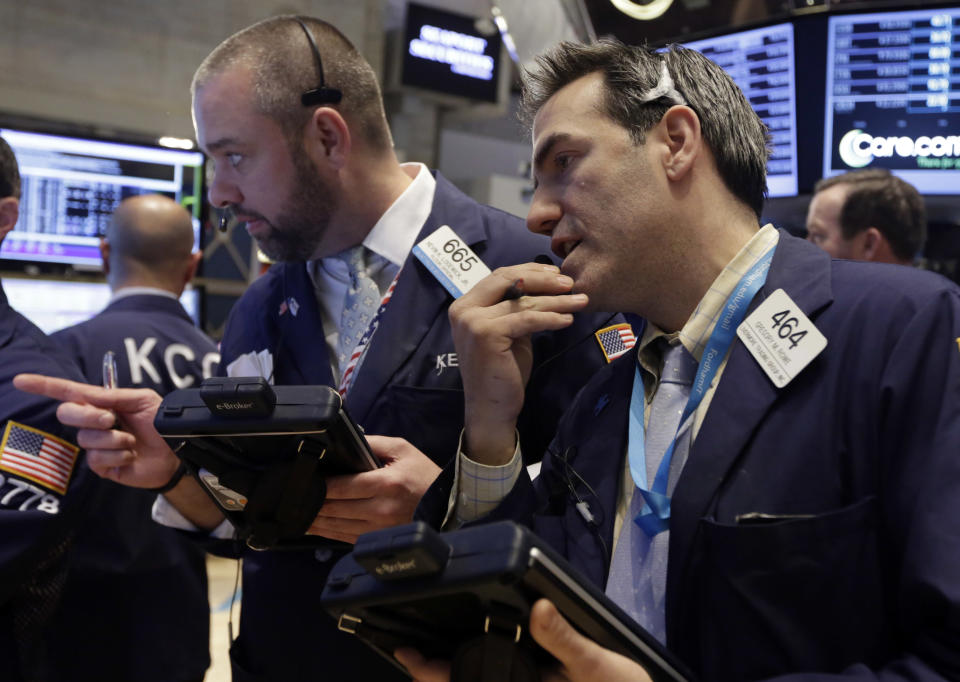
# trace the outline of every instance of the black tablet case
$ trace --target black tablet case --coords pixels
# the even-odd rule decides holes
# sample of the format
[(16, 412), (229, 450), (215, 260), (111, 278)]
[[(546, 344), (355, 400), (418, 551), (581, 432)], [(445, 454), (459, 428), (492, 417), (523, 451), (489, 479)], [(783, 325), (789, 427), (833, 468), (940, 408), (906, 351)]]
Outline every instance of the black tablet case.
[(392, 654), (397, 647), (412, 646), (429, 658), (455, 659), (459, 652), (469, 656), (468, 664), (454, 665), (455, 679), (537, 679), (504, 669), (491, 676), (489, 668), (502, 662), (481, 660), (485, 653), (502, 657), (506, 648), (473, 646), (489, 633), (513, 641), (537, 663), (549, 662), (550, 656), (534, 642), (527, 631), (530, 609), (539, 596), (548, 597), (577, 629), (603, 646), (640, 662), (655, 682), (676, 682), (693, 678), (680, 661), (532, 532), (512, 522), (500, 522), (439, 534), (420, 522), (362, 535), (352, 553), (339, 561), (331, 572), (322, 597), (325, 609), (338, 621), (340, 629), (355, 634), (396, 664)]
[(327, 386), (268, 386), (262, 378), (207, 379), (200, 387), (177, 390), (165, 396), (155, 419), (155, 427), (235, 527), (240, 539), (256, 549), (296, 548), (338, 543), (322, 538), (304, 535), (323, 503), (326, 494), (325, 477), (330, 475), (360, 473), (380, 466), (359, 430), (346, 413), (339, 393)]

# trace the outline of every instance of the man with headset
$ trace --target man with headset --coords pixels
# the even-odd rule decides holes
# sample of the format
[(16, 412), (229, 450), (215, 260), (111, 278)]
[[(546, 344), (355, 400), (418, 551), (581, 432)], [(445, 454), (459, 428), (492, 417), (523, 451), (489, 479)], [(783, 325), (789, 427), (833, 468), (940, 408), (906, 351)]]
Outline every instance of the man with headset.
[[(209, 609), (204, 551), (182, 535), (151, 520), (151, 510), (156, 494), (100, 479), (97, 503), (79, 530), (61, 603), (49, 629), (62, 679), (161, 682), (201, 680), (209, 664)], [(178, 388), (197, 386), (216, 371), (219, 358), (216, 344), (196, 327), (178, 299), (196, 272), (202, 253), (194, 250), (194, 229), (191, 214), (174, 200), (162, 195), (150, 194), (125, 198), (114, 212), (100, 246), (104, 273), (113, 296), (108, 306), (91, 319), (55, 333), (52, 338), (74, 357), (89, 382), (101, 383), (105, 352), (115, 353), (117, 386), (150, 388), (164, 395)]]
[[(448, 304), (463, 292), (455, 282), (442, 283), (432, 272), (448, 264), (413, 255), (416, 243), (426, 255), (431, 243), (456, 244), (464, 265), (496, 267), (531, 260), (549, 250), (549, 240), (527, 233), (521, 220), (475, 202), (420, 164), (398, 164), (373, 69), (339, 31), (323, 21), (286, 15), (264, 20), (228, 38), (209, 55), (195, 74), (192, 90), (198, 140), (216, 167), (209, 188), (210, 202), (243, 221), (263, 252), (278, 262), (235, 304), (221, 346), (224, 367), (231, 376), (261, 375), (278, 384), (326, 384), (339, 388), (350, 415), (369, 433), (408, 439), (428, 456), (394, 451), (397, 440), (374, 438), (386, 466), (370, 473), (327, 480), (327, 500), (310, 532), (350, 543), (362, 532), (410, 520), (420, 497), (455, 450), (463, 418), (462, 386), (447, 317)], [(339, 633), (318, 602), (329, 568), (340, 554), (325, 548), (316, 551), (244, 552), (241, 631), (231, 650), (235, 680), (392, 679), (397, 670), (370, 654), (356, 638)], [(518, 432), (531, 453), (542, 451), (553, 435), (560, 414), (582, 384), (616, 352), (599, 329), (623, 322), (601, 313), (581, 316), (562, 333), (537, 335), (523, 346), (524, 362), (532, 377)], [(139, 441), (135, 457), (97, 452), (91, 459), (94, 470), (118, 482), (143, 487), (168, 486), (179, 465), (149, 426), (157, 400), (144, 393), (107, 393), (93, 387), (58, 393), (62, 398), (104, 402), (118, 409), (125, 427), (154, 443), (155, 449)], [(154, 518), (230, 538), (233, 532), (196, 481), (187, 477), (162, 496)], [(563, 280), (552, 264), (537, 266)], [(113, 443), (131, 434), (100, 435)]]

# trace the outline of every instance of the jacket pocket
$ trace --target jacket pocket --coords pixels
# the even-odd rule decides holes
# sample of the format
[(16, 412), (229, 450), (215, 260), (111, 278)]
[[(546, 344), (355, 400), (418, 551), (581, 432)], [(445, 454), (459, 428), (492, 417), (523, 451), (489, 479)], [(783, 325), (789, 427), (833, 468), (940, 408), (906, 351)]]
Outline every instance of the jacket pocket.
[(699, 611), (700, 652), (704, 671), (717, 671), (710, 679), (758, 679), (791, 670), (839, 671), (854, 661), (869, 663), (878, 659), (887, 645), (886, 612), (877, 536), (878, 514), (876, 499), (872, 496), (847, 507), (813, 515), (742, 514), (731, 524), (702, 519), (703, 564), (695, 569), (702, 576)]
[(391, 385), (386, 388), (370, 410), (372, 424), (365, 427), (368, 433), (388, 435), (405, 438), (442, 467), (455, 456), (464, 420), (464, 398), (462, 390), (457, 389), (403, 385)]

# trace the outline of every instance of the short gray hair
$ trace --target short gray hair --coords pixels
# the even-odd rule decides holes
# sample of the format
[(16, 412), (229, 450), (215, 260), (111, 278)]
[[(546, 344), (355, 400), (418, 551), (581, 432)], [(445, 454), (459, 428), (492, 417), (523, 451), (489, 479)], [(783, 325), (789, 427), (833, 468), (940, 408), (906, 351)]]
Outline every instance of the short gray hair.
[(373, 69), (349, 40), (334, 26), (321, 20), (304, 16), (281, 15), (263, 20), (229, 37), (210, 53), (195, 73), (191, 87), (192, 97), (213, 77), (231, 68), (246, 67), (253, 73), (254, 103), (258, 110), (278, 123), (290, 141), (297, 141), (314, 108), (302, 104), (300, 98), (303, 92), (317, 87), (319, 80), (315, 61), (307, 38), (298, 22), (302, 22), (311, 32), (321, 53), (325, 85), (342, 90), (343, 97), (340, 103), (333, 105), (347, 120), (355, 137), (359, 137), (374, 150), (385, 151), (393, 146), (384, 111), (381, 92)]

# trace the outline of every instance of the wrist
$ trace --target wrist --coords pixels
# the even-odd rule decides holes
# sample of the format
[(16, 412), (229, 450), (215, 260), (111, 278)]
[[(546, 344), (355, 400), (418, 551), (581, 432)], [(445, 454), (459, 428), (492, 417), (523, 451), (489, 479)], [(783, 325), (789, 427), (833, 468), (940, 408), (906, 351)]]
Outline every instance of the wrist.
[(168, 481), (164, 485), (154, 488), (147, 489), (158, 494), (163, 494), (170, 491), (178, 485), (188, 471), (185, 463), (181, 459), (178, 466), (173, 473)]
[(515, 425), (511, 424), (498, 427), (492, 427), (488, 425), (482, 428), (466, 426), (462, 445), (464, 454), (476, 463), (488, 466), (503, 466), (512, 460), (517, 447), (517, 435)]

